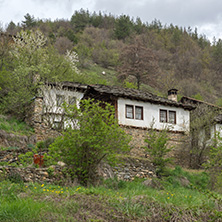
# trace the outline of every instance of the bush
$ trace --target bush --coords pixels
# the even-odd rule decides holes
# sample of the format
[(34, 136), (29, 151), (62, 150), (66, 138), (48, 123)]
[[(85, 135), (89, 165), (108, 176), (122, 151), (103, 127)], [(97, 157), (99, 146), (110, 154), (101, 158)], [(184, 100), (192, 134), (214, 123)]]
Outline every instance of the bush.
[(23, 184), (23, 180), (20, 174), (15, 172), (11, 172), (10, 175), (9, 173), (7, 177), (10, 182), (15, 183)]
[(214, 142), (214, 146), (211, 146), (209, 154), (208, 162), (204, 165), (206, 169), (209, 173), (211, 180), (210, 179), (211, 184), (211, 188), (216, 190), (221, 193), (222, 193), (221, 183), (222, 181), (222, 136), (218, 133)]
[(145, 148), (145, 149), (149, 154), (151, 158), (151, 161), (156, 168), (156, 175), (160, 177), (167, 173), (166, 165), (171, 162), (172, 158), (166, 156), (171, 151), (172, 147), (168, 147), (167, 144), (167, 143), (169, 139), (167, 134), (167, 130), (165, 130), (158, 132), (153, 129), (151, 129), (148, 134), (146, 139), (144, 140), (147, 144), (147, 146), (143, 148)]
[(81, 110), (75, 106), (65, 107), (67, 119), (70, 124), (69, 128), (64, 131), (62, 136), (58, 137), (53, 144), (50, 145), (49, 154), (54, 161), (58, 161), (60, 160), (66, 163), (67, 167), (71, 172), (73, 179), (76, 177), (82, 185), (87, 185), (94, 182), (98, 179), (97, 173), (97, 167), (103, 159), (113, 166), (117, 160), (115, 156), (119, 152), (125, 152), (129, 150), (129, 137), (119, 126), (115, 118), (113, 106), (107, 103), (100, 102), (96, 102), (93, 100), (81, 100)]

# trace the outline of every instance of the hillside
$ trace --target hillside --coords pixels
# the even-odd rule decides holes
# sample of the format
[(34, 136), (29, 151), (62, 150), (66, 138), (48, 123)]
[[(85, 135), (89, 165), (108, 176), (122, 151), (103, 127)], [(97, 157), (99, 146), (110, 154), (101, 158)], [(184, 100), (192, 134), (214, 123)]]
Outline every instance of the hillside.
[[(44, 33), (48, 40), (47, 44), (53, 46), (60, 54), (64, 54), (68, 50), (75, 50), (79, 57), (79, 69), (84, 73), (78, 81), (89, 83), (98, 83), (115, 85), (119, 84), (128, 87), (137, 87), (137, 78), (135, 74), (139, 69), (139, 72), (146, 71), (146, 75), (142, 77), (140, 89), (154, 92), (164, 96), (169, 88), (179, 88), (179, 94), (196, 98), (220, 105), (221, 105), (221, 99), (220, 95), (222, 91), (221, 84), (222, 80), (221, 76), (222, 72), (222, 44), (220, 39), (210, 44), (205, 35), (199, 35), (197, 30), (193, 30), (189, 27), (179, 27), (172, 24), (168, 25), (161, 24), (157, 19), (149, 23), (143, 23), (140, 18), (133, 19), (126, 15), (116, 16), (110, 14), (98, 13), (91, 13), (83, 9), (74, 13), (70, 20), (59, 20), (55, 21), (36, 19), (32, 16), (27, 14), (21, 24), (15, 25), (12, 21), (7, 28), (7, 33), (14, 35), (22, 29), (29, 30), (39, 30)], [(137, 70), (133, 64), (133, 69), (123, 71), (124, 59), (135, 46), (141, 51), (141, 56)], [(150, 55), (145, 62), (143, 59), (145, 55)], [(131, 67), (127, 63), (126, 67)], [(105, 70), (105, 74), (101, 73)]]
[(152, 187), (148, 185), (151, 180), (135, 179), (135, 181), (119, 181), (115, 179), (104, 180), (102, 184), (92, 187), (85, 187), (75, 184), (67, 184), (63, 186), (59, 184), (51, 184), (23, 183), (18, 175), (10, 175), (7, 180), (0, 181), (0, 195), (1, 199), (0, 212), (0, 221), (37, 221), (116, 221), (160, 221), (201, 221), (205, 222), (210, 221), (221, 221), (222, 216), (221, 211), (221, 197), (218, 193), (207, 190), (206, 187), (208, 181), (208, 177), (206, 173), (188, 173), (183, 171), (178, 167), (171, 171), (171, 176), (164, 181), (154, 180)]

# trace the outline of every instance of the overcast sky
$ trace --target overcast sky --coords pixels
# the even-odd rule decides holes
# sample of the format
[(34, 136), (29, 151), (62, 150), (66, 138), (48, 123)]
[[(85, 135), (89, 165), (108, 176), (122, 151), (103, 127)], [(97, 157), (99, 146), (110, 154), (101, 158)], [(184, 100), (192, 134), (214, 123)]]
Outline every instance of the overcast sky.
[(210, 41), (214, 37), (222, 39), (222, 0), (126, 0), (73, 0), (0, 0), (0, 18), (1, 26), (5, 27), (10, 21), (17, 23), (24, 20), (24, 15), (28, 13), (36, 18), (43, 19), (43, 18), (52, 20), (59, 19), (70, 19), (75, 10), (87, 9), (91, 12), (95, 11), (99, 11), (112, 14), (116, 16), (123, 14), (125, 14), (135, 18), (140, 17), (143, 22), (147, 22), (149, 23), (155, 19), (160, 20), (162, 24), (172, 24), (184, 27), (188, 27), (197, 28), (199, 34), (205, 34)]

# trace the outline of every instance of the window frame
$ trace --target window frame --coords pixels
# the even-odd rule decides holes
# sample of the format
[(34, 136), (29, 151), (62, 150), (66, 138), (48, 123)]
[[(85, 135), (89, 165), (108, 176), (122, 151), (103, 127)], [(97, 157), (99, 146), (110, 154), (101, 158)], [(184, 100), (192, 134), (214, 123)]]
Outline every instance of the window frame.
[[(177, 118), (176, 111), (174, 110), (160, 109), (159, 112), (159, 121), (160, 123), (164, 123), (175, 124), (173, 125), (177, 124)], [(162, 113), (164, 112), (166, 116), (165, 120), (166, 118), (166, 121), (161, 121), (161, 113)], [(173, 114), (174, 118), (173, 120), (175, 121), (171, 121), (170, 120), (170, 115)]]
[[(144, 108), (143, 106), (139, 106), (135, 105), (125, 104), (125, 118), (129, 119), (140, 120), (144, 120), (144, 113), (143, 108)], [(136, 108), (139, 108), (141, 111), (141, 118), (136, 118)], [(128, 114), (127, 110), (129, 110), (126, 108), (131, 108), (132, 110), (132, 117), (127, 116), (127, 112)]]
[[(65, 101), (65, 95), (56, 94), (56, 106), (58, 107), (62, 107), (62, 105)], [(59, 105), (58, 100), (59, 96), (62, 100), (62, 103), (60, 104)]]
[[(71, 105), (76, 105), (77, 103), (77, 98), (74, 96), (68, 96), (68, 104)], [(75, 102), (71, 104), (70, 101), (73, 100)]]
[[(163, 109), (160, 109), (159, 114), (159, 121), (162, 123), (167, 123), (168, 121), (167, 122), (168, 119), (167, 110)], [(161, 113), (165, 113), (165, 121), (161, 121)]]
[[(134, 106), (132, 105), (126, 104), (125, 107), (125, 117), (128, 119), (134, 119)], [(132, 108), (132, 117), (128, 117), (127, 114), (128, 114), (127, 109), (128, 108)]]
[[(135, 106), (135, 119), (138, 120), (143, 120), (143, 107), (141, 106)], [(137, 108), (141, 109), (141, 118), (136, 118), (137, 112), (136, 114), (136, 110)]]
[[(169, 118), (168, 122), (172, 124), (176, 124), (176, 111), (171, 110), (167, 111), (169, 112)], [(170, 120), (170, 114), (173, 114), (174, 118), (174, 121), (172, 123)]]

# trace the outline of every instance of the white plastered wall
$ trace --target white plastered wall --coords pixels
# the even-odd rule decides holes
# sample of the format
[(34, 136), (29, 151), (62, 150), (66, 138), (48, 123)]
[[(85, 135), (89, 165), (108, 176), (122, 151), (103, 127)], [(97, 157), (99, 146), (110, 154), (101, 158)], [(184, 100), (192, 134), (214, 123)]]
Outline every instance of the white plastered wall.
[[(157, 104), (152, 104), (147, 102), (143, 102), (129, 99), (119, 98), (118, 101), (118, 118), (119, 124), (129, 126), (139, 127), (150, 128), (153, 123), (153, 129), (163, 130), (161, 129), (169, 128), (170, 130), (183, 132), (188, 131), (189, 131), (190, 119), (190, 113), (189, 111), (179, 107), (166, 106)], [(129, 119), (125, 117), (126, 115), (125, 111), (126, 109), (126, 105), (142, 106), (143, 108), (143, 120), (131, 119)], [(159, 110), (161, 109), (173, 111), (176, 111), (176, 124), (165, 123), (161, 123), (159, 119), (160, 117)]]
[(56, 95), (61, 95), (65, 97), (65, 101), (68, 105), (68, 98), (71, 97), (75, 97), (76, 99), (76, 104), (78, 108), (79, 106), (80, 100), (83, 98), (84, 94), (84, 93), (76, 91), (72, 91), (57, 89), (53, 88), (51, 89), (47, 89), (43, 91), (44, 110), (44, 112), (58, 113), (56, 114), (58, 114), (62, 112), (63, 110), (62, 108), (57, 106), (56, 101)]
[(78, 108), (80, 105), (80, 100), (84, 97), (84, 93), (76, 91), (72, 91), (59, 89), (53, 88), (47, 88), (43, 90), (42, 89), (43, 103), (43, 108), (44, 120), (47, 124), (51, 125), (52, 128), (57, 128), (60, 126), (67, 128), (71, 126), (72, 128), (76, 128), (77, 126), (77, 120), (73, 119), (72, 120), (68, 120), (64, 115), (64, 111), (63, 107), (61, 107), (57, 106), (56, 95), (59, 95), (64, 96), (64, 102), (68, 104), (69, 100), (69, 97), (75, 97), (76, 99), (76, 104)]

